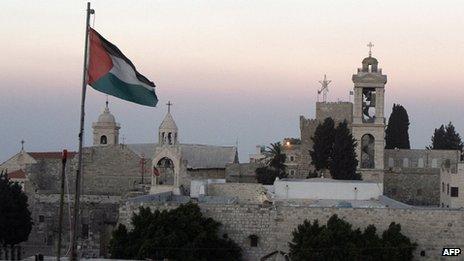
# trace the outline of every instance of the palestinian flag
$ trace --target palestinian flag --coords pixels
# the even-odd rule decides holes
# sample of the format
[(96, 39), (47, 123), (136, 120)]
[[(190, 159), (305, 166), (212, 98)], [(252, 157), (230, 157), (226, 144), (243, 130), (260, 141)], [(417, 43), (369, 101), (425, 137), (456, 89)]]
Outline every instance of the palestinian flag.
[(92, 28), (89, 28), (89, 42), (88, 79), (88, 84), (97, 90), (110, 95), (129, 101), (143, 105), (155, 107), (158, 101), (155, 91), (155, 84), (137, 71), (133, 64), (117, 47), (108, 41)]

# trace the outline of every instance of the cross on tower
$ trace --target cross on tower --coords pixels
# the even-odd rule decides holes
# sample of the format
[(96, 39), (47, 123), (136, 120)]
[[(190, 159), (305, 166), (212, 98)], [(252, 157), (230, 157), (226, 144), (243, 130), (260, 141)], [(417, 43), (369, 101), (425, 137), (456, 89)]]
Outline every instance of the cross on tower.
[(25, 141), (23, 140), (21, 140), (21, 150), (24, 150), (24, 145)]
[(367, 47), (369, 47), (369, 56), (370, 58), (372, 54), (371, 50), (374, 45), (374, 43), (373, 45), (370, 41), (368, 45), (367, 43)]
[(170, 113), (170, 107), (174, 104), (169, 101), (168, 102), (166, 105), (168, 106), (168, 113)]

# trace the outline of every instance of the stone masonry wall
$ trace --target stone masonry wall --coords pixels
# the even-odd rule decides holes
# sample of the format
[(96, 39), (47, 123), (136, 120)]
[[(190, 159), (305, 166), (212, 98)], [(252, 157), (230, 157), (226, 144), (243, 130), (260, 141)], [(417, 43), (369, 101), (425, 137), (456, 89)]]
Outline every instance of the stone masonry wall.
[(352, 123), (353, 111), (353, 103), (349, 102), (316, 102), (316, 119), (323, 123), (324, 119), (330, 117), (336, 122), (341, 122), (345, 120), (350, 124)]
[(257, 168), (264, 166), (264, 164), (260, 163), (234, 163), (232, 164), (227, 164), (226, 167), (226, 181), (228, 182), (241, 183), (256, 183), (256, 176), (255, 172)]
[[(416, 149), (407, 150), (405, 149), (385, 149), (385, 169), (394, 168), (439, 168), (444, 167), (451, 168), (452, 173), (456, 173), (457, 168), (457, 164), (460, 160), (460, 155), (459, 151), (455, 150), (438, 150)], [(420, 162), (422, 162), (422, 167), (420, 166)], [(450, 166), (444, 166), (448, 164), (448, 162)]]
[[(440, 258), (443, 247), (457, 247), (464, 248), (464, 227), (462, 223), (464, 219), (463, 211), (453, 210), (423, 209), (362, 208), (330, 208), (299, 206), (278, 206), (266, 207), (256, 204), (240, 204), (226, 205), (200, 204), (203, 214), (222, 223), (221, 234), (225, 233), (242, 247), (245, 260), (258, 260), (263, 256), (277, 250), (288, 252), (288, 243), (291, 239), (291, 232), (306, 219), (312, 220), (317, 219), (322, 223), (326, 222), (331, 215), (335, 214), (351, 223), (354, 227), (363, 229), (370, 224), (374, 224), (378, 228), (378, 233), (382, 233), (392, 221), (401, 224), (402, 232), (419, 245), (414, 255), (417, 260), (436, 260)], [(128, 225), (131, 216), (134, 211), (138, 211), (140, 205), (154, 209), (172, 209), (178, 204), (166, 203), (145, 203), (143, 204), (126, 204), (121, 206), (119, 222)], [(258, 236), (258, 247), (251, 247), (248, 237), (253, 234)], [(425, 257), (420, 256), (420, 251), (425, 251)]]
[[(84, 168), (83, 185), (85, 194), (102, 195), (123, 195), (128, 192), (136, 189), (141, 182), (141, 170), (140, 157), (131, 150), (121, 145), (92, 147), (85, 149), (84, 160)], [(147, 163), (145, 168), (144, 181), (145, 184), (150, 184), (151, 178), (149, 163)]]
[[(81, 205), (80, 224), (78, 234), (79, 238), (78, 245), (82, 257), (97, 257), (108, 256), (108, 245), (112, 230), (116, 224), (118, 217), (118, 210), (120, 197), (110, 196), (87, 196), (85, 195), (81, 197)], [(39, 253), (50, 256), (56, 255), (56, 251), (58, 236), (59, 195), (55, 194), (37, 195), (30, 199), (30, 209), (34, 223), (28, 241), (21, 243), (22, 251), (22, 257), (27, 257)], [(62, 241), (62, 255), (66, 254), (69, 246), (70, 232), (69, 222), (70, 218), (69, 212), (70, 208), (72, 214), (73, 195), (70, 195), (69, 205), (66, 195), (65, 198)]]
[(440, 202), (440, 169), (422, 169), (416, 168), (414, 169), (407, 169), (390, 171), (386, 171), (384, 175), (384, 195), (401, 202), (411, 205), (434, 206), (438, 206)]
[(207, 193), (208, 196), (233, 197), (237, 197), (240, 202), (255, 203), (259, 203), (260, 197), (263, 191), (267, 191), (261, 184), (257, 183), (214, 183), (212, 184), (208, 184)]

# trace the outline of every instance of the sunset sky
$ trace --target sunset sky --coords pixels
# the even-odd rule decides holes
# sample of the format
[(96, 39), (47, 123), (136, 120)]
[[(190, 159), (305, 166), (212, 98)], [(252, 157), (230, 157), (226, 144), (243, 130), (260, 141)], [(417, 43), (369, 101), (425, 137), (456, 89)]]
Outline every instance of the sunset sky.
[[(374, 42), (373, 55), (388, 78), (386, 89), (386, 115), (390, 114), (393, 103), (400, 103), (407, 109), (411, 123), (409, 134), (413, 148), (423, 148), (429, 144), (433, 129), (452, 120), (460, 134), (464, 134), (463, 106), (464, 96), (464, 6), (463, 0), (429, 1), (376, 1), (372, 0), (334, 1), (236, 1), (116, 1), (92, 1), (96, 14), (91, 24), (104, 36), (115, 44), (133, 61), (140, 72), (155, 82), (160, 103), (157, 108), (145, 107), (110, 97), (110, 109), (122, 126), (120, 141), (124, 135), (126, 143), (156, 142), (158, 127), (167, 110), (164, 104), (169, 100), (173, 101), (172, 113), (178, 125), (181, 142), (221, 145), (234, 145), (238, 139), (241, 162), (246, 162), (257, 144), (268, 144), (286, 137), (299, 137), (299, 115), (314, 117), (316, 92), (325, 73), (332, 82), (328, 96), (330, 101), (347, 100), (352, 86), (351, 77), (368, 53), (367, 42)], [(0, 6), (0, 48), (2, 55), (0, 66), (0, 163), (19, 151), (22, 138), (28, 151), (77, 150), (85, 20), (86, 1), (34, 1), (2, 0)], [(103, 109), (106, 95), (88, 88), (86, 110), (86, 145), (91, 145), (91, 126)]]

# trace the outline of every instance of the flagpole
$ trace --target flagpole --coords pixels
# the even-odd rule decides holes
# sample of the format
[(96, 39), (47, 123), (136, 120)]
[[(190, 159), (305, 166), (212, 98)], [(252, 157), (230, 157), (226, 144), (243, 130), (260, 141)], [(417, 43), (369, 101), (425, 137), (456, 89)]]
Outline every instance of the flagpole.
[(74, 211), (72, 227), (71, 232), (71, 245), (70, 260), (77, 260), (77, 240), (79, 215), (80, 205), (81, 183), (81, 179), (83, 168), (82, 160), (83, 158), (83, 147), (84, 129), (85, 107), (85, 102), (87, 82), (88, 49), (89, 27), (90, 18), (91, 14), (94, 14), (94, 10), (90, 8), (90, 2), (88, 2), (87, 5), (86, 23), (85, 36), (84, 59), (82, 85), (81, 107), (80, 118), (79, 147), (78, 156), (78, 163), (76, 175), (75, 188)]

